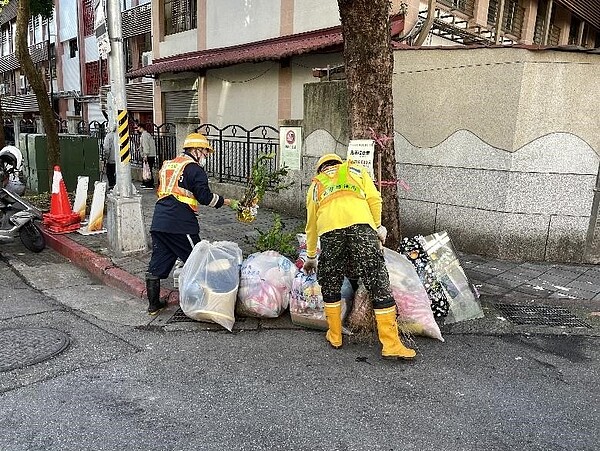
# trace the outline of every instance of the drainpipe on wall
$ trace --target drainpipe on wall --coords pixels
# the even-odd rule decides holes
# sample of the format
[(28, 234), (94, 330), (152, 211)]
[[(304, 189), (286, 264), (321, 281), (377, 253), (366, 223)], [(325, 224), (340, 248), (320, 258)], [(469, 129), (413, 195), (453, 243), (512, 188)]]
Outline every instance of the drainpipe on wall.
[(432, 24), (434, 20), (434, 12), (435, 8), (436, 0), (429, 0), (428, 5), (427, 16), (424, 24), (413, 46), (421, 46), (424, 42), (428, 35), (431, 29)]

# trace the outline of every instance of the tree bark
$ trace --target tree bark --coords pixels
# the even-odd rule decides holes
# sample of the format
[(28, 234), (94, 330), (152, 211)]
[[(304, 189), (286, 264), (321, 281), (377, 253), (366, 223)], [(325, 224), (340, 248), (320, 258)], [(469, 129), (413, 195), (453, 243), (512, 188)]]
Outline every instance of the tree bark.
[(28, 80), (35, 94), (47, 139), (47, 150), (49, 178), (50, 183), (52, 182), (53, 166), (60, 164), (60, 152), (57, 128), (47, 90), (40, 72), (36, 68), (30, 55), (27, 40), (29, 19), (31, 15), (30, 2), (22, 0), (18, 2), (16, 28), (16, 54), (21, 68)]
[(393, 97), (392, 89), (393, 61), (390, 30), (390, 0), (338, 0), (344, 43), (344, 57), (348, 91), (351, 139), (376, 139), (376, 149), (374, 165), (376, 177), (381, 173), (381, 189), (383, 202), (382, 223), (388, 230), (387, 247), (397, 249), (401, 237), (397, 188), (397, 174), (394, 144)]

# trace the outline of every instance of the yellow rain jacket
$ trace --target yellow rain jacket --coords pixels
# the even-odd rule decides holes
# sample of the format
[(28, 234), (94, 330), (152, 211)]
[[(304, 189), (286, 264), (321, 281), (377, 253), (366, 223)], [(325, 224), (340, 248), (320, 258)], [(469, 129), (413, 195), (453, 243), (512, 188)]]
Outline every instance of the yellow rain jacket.
[(367, 171), (363, 166), (347, 161), (341, 164), (329, 167), (315, 177), (309, 187), (306, 200), (307, 212), (306, 232), (307, 236), (307, 257), (315, 257), (318, 237), (330, 231), (345, 228), (355, 224), (367, 224), (376, 230), (381, 224), (382, 198)]

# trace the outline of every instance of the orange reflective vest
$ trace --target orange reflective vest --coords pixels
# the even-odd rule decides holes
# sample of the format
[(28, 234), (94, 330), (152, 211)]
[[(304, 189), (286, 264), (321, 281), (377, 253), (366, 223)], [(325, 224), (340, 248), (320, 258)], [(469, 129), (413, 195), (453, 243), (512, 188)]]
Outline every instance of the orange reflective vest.
[(366, 195), (363, 189), (355, 183), (351, 176), (348, 176), (349, 162), (347, 161), (337, 166), (336, 172), (331, 176), (327, 174), (327, 170), (319, 174), (313, 179), (316, 183), (316, 197), (315, 201), (320, 205), (322, 205), (333, 199), (342, 195), (352, 195), (361, 199), (365, 199)]
[(190, 206), (193, 211), (197, 213), (199, 204), (192, 192), (179, 186), (179, 180), (183, 177), (183, 172), (186, 166), (191, 163), (196, 163), (194, 159), (187, 155), (183, 154), (172, 160), (168, 160), (164, 162), (159, 172), (159, 186), (157, 194), (159, 200), (166, 197), (171, 196), (175, 197), (177, 200)]

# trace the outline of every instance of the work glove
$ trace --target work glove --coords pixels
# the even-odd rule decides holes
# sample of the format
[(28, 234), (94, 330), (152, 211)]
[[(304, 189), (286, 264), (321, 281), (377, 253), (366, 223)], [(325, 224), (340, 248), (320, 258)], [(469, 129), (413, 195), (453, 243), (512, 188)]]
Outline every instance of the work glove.
[(317, 266), (317, 259), (315, 258), (307, 258), (307, 259), (304, 263), (302, 268), (305, 274), (311, 274), (315, 272), (316, 272)]
[(380, 225), (376, 230), (378, 238), (382, 245), (384, 245), (387, 237), (387, 229), (382, 225)]
[(239, 208), (239, 201), (235, 199), (231, 199), (230, 202), (229, 206), (232, 210), (237, 211)]

